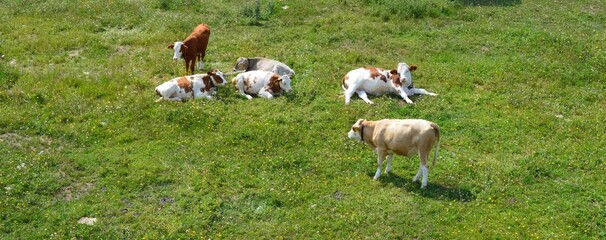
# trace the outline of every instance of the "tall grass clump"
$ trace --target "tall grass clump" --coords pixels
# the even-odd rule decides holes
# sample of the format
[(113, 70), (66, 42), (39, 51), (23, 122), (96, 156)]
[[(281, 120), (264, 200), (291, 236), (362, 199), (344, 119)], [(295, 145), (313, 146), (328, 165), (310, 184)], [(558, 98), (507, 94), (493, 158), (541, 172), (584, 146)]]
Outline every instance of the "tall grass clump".
[(397, 18), (411, 19), (434, 18), (445, 16), (447, 16), (455, 12), (457, 5), (455, 2), (446, 0), (363, 0), (363, 3), (373, 6), (376, 15), (380, 16), (385, 21), (390, 19)]
[(198, 9), (202, 7), (203, 7), (203, 1), (193, 0), (157, 0), (154, 7), (160, 9), (169, 11), (170, 10), (176, 10), (184, 8), (189, 9), (193, 8)]
[(7, 90), (12, 88), (17, 82), (19, 78), (19, 74), (17, 70), (11, 67), (7, 66), (3, 64), (0, 64), (0, 90)]
[[(263, 5), (260, 0), (256, 0), (251, 4), (243, 5), (240, 15), (245, 17), (244, 21), (246, 25), (257, 26), (261, 25), (261, 21), (269, 20), (269, 18), (275, 11), (276, 5), (275, 1), (270, 0), (265, 2)], [(265, 8), (262, 8), (264, 4)]]

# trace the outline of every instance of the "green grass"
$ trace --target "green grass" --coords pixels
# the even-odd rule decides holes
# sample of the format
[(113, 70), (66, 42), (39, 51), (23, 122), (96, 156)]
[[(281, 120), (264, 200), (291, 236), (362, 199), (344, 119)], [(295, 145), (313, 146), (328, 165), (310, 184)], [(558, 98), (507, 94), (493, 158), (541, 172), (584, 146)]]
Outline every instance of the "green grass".
[[(265, 1), (70, 1), (4, 0), (0, 6), (0, 66), (0, 239), (78, 238), (206, 238), (249, 239), (286, 238), (305, 239), (362, 238), (395, 239), (601, 239), (606, 238), (606, 133), (604, 129), (606, 77), (606, 4), (596, 0), (572, 1), (440, 0), (408, 1), (377, 0)], [(219, 89), (218, 99), (155, 103), (154, 87), (185, 72), (183, 63), (173, 64), (167, 44), (184, 38), (200, 22), (208, 23), (212, 32), (205, 68), (217, 67), (227, 73), (238, 56), (262, 56), (281, 60), (298, 72), (293, 81), (294, 92), (270, 101), (256, 98), (249, 101), (237, 94), (231, 85)], [(395, 157), (393, 173), (372, 181), (377, 160), (369, 148), (346, 138), (347, 132), (356, 119), (423, 118), (440, 124), (442, 133), (438, 163), (430, 170), (428, 190), (410, 182), (418, 168), (418, 158)], [(413, 97), (413, 106), (394, 96), (373, 97), (374, 107), (356, 97), (345, 107), (339, 80), (347, 71), (365, 65), (393, 68), (401, 61), (420, 66), (413, 76), (416, 86), (438, 93), (438, 97)], [(99, 219), (92, 227), (76, 223), (82, 216)]]

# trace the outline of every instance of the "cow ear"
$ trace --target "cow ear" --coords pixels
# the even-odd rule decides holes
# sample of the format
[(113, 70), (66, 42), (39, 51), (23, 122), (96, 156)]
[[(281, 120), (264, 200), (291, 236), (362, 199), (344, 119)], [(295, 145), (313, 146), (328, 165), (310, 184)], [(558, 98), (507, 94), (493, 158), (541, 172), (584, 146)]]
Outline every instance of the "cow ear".
[(353, 128), (352, 126), (352, 130), (355, 132), (360, 132), (360, 127), (356, 126), (354, 126)]
[(409, 66), (409, 68), (410, 71), (414, 71), (418, 68), (417, 67), (416, 65), (413, 65)]
[(215, 75), (214, 72), (209, 72), (211, 71), (207, 72), (208, 75)]
[(393, 75), (398, 74), (398, 71), (395, 69), (393, 69), (389, 72)]
[(170, 44), (170, 46), (169, 44), (167, 48), (169, 49), (173, 49), (174, 48), (174, 44)]

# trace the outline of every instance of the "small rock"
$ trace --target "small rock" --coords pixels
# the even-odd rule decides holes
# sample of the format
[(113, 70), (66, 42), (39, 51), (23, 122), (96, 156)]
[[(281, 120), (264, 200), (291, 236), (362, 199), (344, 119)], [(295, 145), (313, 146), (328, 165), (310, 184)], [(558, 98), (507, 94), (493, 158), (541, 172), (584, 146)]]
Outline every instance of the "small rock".
[(17, 165), (17, 169), (20, 170), (24, 169), (26, 167), (26, 163), (21, 163), (18, 167)]
[(170, 197), (164, 197), (160, 199), (159, 203), (163, 206), (167, 204), (168, 203), (173, 203), (174, 201), (174, 199)]
[(77, 222), (80, 224), (92, 225), (98, 220), (95, 218), (83, 217)]
[(338, 200), (342, 200), (343, 196), (343, 193), (340, 191), (336, 191), (334, 194), (335, 199)]
[(288, 7), (290, 6), (286, 5), (281, 8), (284, 10), (286, 10), (290, 8)]

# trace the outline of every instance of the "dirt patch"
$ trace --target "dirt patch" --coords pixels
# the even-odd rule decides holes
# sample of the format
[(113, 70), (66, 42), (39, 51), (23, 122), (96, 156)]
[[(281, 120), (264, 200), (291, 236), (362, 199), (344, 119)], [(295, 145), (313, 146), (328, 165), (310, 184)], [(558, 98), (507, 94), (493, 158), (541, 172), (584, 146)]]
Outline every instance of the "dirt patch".
[(78, 199), (89, 192), (93, 189), (94, 189), (95, 185), (94, 183), (75, 183), (68, 186), (62, 187), (58, 193), (57, 194), (57, 198), (61, 199), (65, 201), (70, 201), (76, 199)]
[(0, 144), (3, 143), (13, 148), (21, 150), (30, 150), (39, 153), (50, 152), (62, 149), (62, 144), (59, 144), (59, 141), (53, 140), (52, 138), (45, 136), (30, 136), (22, 135), (15, 133), (5, 133), (0, 135)]

